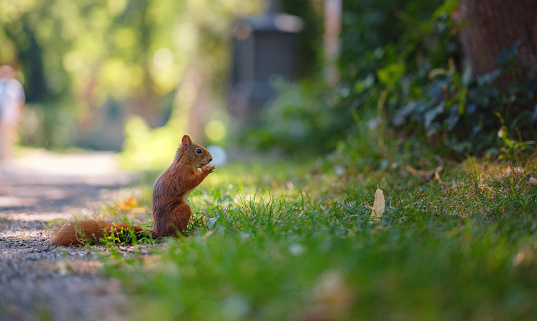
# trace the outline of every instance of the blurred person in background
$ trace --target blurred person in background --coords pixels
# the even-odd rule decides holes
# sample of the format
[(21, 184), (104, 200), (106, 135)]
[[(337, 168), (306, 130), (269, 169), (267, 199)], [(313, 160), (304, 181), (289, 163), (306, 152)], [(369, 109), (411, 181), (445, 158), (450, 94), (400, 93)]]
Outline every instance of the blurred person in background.
[(11, 66), (5, 65), (0, 67), (0, 161), (10, 158), (15, 143), (16, 135), (25, 98), (23, 87), (20, 82), (13, 78), (14, 74), (14, 70)]

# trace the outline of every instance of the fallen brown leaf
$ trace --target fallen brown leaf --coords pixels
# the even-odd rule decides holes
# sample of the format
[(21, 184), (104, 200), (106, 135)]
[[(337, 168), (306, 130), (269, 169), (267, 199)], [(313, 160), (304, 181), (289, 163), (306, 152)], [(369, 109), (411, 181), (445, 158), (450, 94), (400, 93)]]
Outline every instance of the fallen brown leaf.
[(116, 207), (121, 211), (126, 211), (130, 210), (139, 206), (138, 203), (138, 201), (133, 197), (131, 197), (127, 199), (127, 200), (119, 202), (116, 202)]
[(377, 188), (375, 195), (374, 203), (372, 209), (371, 217), (371, 221), (376, 221), (380, 219), (380, 218), (383, 214), (385, 210), (385, 200), (383, 191), (381, 189)]

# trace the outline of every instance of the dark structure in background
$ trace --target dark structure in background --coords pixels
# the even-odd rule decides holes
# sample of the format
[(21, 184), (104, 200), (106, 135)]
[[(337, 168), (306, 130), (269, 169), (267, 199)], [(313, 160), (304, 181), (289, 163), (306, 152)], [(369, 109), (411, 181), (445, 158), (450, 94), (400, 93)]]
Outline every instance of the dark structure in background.
[(298, 34), (302, 29), (303, 23), (301, 18), (280, 12), (280, 6), (278, 0), (267, 1), (267, 9), (265, 13), (240, 20), (235, 24), (233, 35), (234, 46), (231, 81), (231, 92), (229, 106), (231, 113), (244, 123), (250, 124), (256, 121), (255, 117), (258, 110), (264, 106), (275, 94), (270, 82), (274, 77), (281, 77), (288, 80), (293, 80), (297, 78), (299, 69), (298, 56)]

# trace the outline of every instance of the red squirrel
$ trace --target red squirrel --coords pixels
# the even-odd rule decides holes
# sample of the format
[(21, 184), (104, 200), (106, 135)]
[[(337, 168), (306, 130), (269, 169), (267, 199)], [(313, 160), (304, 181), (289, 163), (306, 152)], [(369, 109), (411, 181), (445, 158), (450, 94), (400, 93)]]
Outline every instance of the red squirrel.
[[(203, 147), (194, 143), (188, 135), (183, 135), (182, 143), (178, 149), (174, 160), (170, 167), (158, 177), (154, 184), (152, 201), (153, 209), (152, 215), (154, 224), (153, 229), (146, 230), (155, 238), (171, 236), (176, 237), (178, 232), (183, 233), (191, 217), (192, 212), (188, 204), (188, 196), (215, 168), (215, 166), (207, 166), (212, 160), (211, 154)], [(142, 227), (127, 224), (90, 220), (72, 221), (66, 223), (53, 237), (50, 241), (51, 244), (65, 246), (78, 245), (91, 240), (98, 240), (107, 235), (113, 234), (117, 235), (125, 228), (131, 228), (136, 232), (143, 231)]]

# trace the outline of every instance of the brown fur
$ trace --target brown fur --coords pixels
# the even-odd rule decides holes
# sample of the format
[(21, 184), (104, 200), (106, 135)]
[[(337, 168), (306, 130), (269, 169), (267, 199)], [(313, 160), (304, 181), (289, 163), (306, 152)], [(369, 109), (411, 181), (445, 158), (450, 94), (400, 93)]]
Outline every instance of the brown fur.
[(82, 245), (84, 242), (101, 239), (106, 235), (112, 235), (117, 236), (125, 228), (132, 227), (135, 232), (143, 231), (141, 227), (128, 225), (129, 224), (90, 220), (82, 220), (80, 221), (70, 221), (63, 225), (61, 229), (58, 231), (50, 241), (51, 244), (65, 246), (78, 245)]
[[(170, 236), (177, 236), (177, 232), (183, 233), (191, 217), (191, 211), (187, 202), (188, 194), (196, 187), (214, 170), (214, 166), (206, 166), (212, 159), (210, 153), (202, 147), (193, 143), (188, 136), (185, 136), (172, 164), (155, 182), (153, 189), (153, 222), (154, 220), (153, 234), (155, 237)], [(201, 150), (200, 154), (196, 153), (197, 148)], [(196, 170), (201, 167), (201, 171)]]
[[(154, 224), (152, 234), (154, 238), (170, 236), (176, 237), (178, 232), (183, 233), (191, 217), (191, 210), (188, 204), (188, 195), (195, 188), (214, 170), (215, 166), (206, 166), (213, 158), (205, 148), (193, 143), (189, 136), (185, 135), (172, 164), (155, 182), (153, 189), (153, 220)], [(142, 231), (141, 227), (94, 220), (85, 220), (76, 222), (67, 222), (50, 241), (52, 244), (65, 246), (81, 244), (85, 241), (99, 239), (103, 237), (106, 230), (117, 233), (124, 228), (131, 227), (138, 231)], [(196, 170), (201, 167), (201, 171)]]

